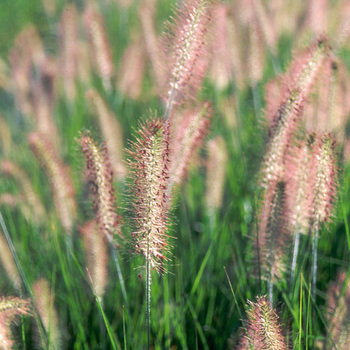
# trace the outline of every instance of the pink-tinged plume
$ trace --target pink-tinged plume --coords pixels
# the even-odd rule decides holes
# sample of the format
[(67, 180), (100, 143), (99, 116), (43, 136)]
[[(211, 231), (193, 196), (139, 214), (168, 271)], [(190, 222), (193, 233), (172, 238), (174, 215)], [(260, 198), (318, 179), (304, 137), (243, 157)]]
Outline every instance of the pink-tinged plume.
[(271, 138), (267, 152), (264, 158), (262, 172), (264, 177), (263, 182), (265, 186), (271, 181), (279, 181), (283, 180), (284, 170), (284, 161), (287, 149), (291, 142), (294, 133), (301, 119), (305, 105), (315, 81), (322, 70), (329, 55), (329, 48), (327, 40), (321, 40), (303, 55), (297, 56), (291, 67), (290, 72), (281, 86), (281, 99), (268, 107), (269, 112), (274, 114), (269, 118), (272, 124), (271, 131)]
[(227, 146), (224, 140), (221, 136), (217, 136), (216, 138), (209, 141), (208, 144), (207, 174), (206, 181), (206, 205), (210, 213), (220, 208), (222, 204), (224, 190), (225, 174), (228, 157)]
[(331, 221), (333, 208), (337, 197), (337, 172), (335, 148), (336, 146), (334, 138), (329, 134), (325, 134), (321, 136), (316, 135), (312, 153), (312, 169), (309, 175), (309, 185), (312, 189), (313, 196), (312, 200), (311, 223), (317, 231), (320, 223)]
[(298, 144), (294, 144), (290, 149), (286, 164), (286, 202), (288, 209), (288, 216), (289, 228), (292, 234), (302, 233), (306, 235), (309, 231), (310, 225), (310, 219), (312, 207), (312, 190), (309, 183), (310, 174), (312, 170), (312, 149), (314, 141), (314, 137), (310, 136), (307, 141), (302, 141)]
[(71, 4), (66, 7), (62, 14), (59, 33), (60, 37), (60, 46), (59, 69), (61, 73), (61, 76), (64, 93), (69, 100), (74, 100), (76, 93), (75, 81), (77, 76), (78, 66), (78, 41), (79, 17), (75, 4)]
[(96, 70), (103, 82), (105, 89), (109, 91), (111, 88), (111, 82), (114, 75), (114, 68), (111, 49), (108, 39), (106, 30), (104, 20), (102, 16), (97, 10), (87, 9), (84, 15), (85, 22), (86, 26), (89, 36), (89, 40), (91, 51), (91, 53)]
[(245, 334), (238, 348), (240, 350), (287, 350), (286, 340), (283, 334), (279, 320), (275, 310), (272, 307), (265, 297), (258, 297), (256, 302), (248, 301), (248, 309), (247, 313), (248, 319), (245, 323), (242, 333)]
[(14, 342), (12, 338), (11, 325), (16, 322), (19, 316), (24, 315), (30, 315), (30, 300), (26, 300), (15, 297), (0, 297), (0, 345), (2, 349), (10, 349), (14, 346)]
[[(260, 213), (258, 233), (256, 244), (256, 251), (258, 255), (256, 259), (262, 278), (268, 281), (270, 289), (272, 288), (272, 284), (279, 280), (286, 268), (285, 262), (286, 254), (290, 241), (287, 234), (286, 228), (287, 222), (287, 218), (285, 198), (285, 183), (283, 182), (276, 183), (271, 181), (269, 186), (264, 192), (264, 196)], [(273, 298), (271, 294), (269, 298)]]
[(196, 98), (208, 65), (208, 55), (205, 48), (206, 33), (209, 19), (210, 0), (187, 0), (177, 10), (167, 38), (168, 46), (166, 53), (169, 75), (169, 85), (167, 89), (165, 119), (169, 118), (172, 113), (172, 106), (182, 104), (187, 100)]
[(36, 223), (43, 223), (45, 219), (45, 214), (46, 214), (44, 206), (40, 198), (33, 188), (31, 180), (21, 167), (14, 163), (8, 160), (4, 160), (0, 165), (1, 171), (8, 176), (10, 176), (15, 179), (19, 186), (23, 195), (24, 200), (26, 205), (30, 208), (30, 216), (32, 220)]
[(125, 167), (123, 163), (122, 157), (123, 143), (123, 138), (122, 129), (116, 115), (110, 110), (100, 94), (95, 90), (89, 90), (86, 94), (87, 99), (93, 111), (97, 116), (102, 134), (108, 148), (109, 157), (110, 161), (114, 174), (118, 180), (122, 180), (125, 176), (126, 172)]
[(99, 231), (95, 221), (90, 221), (83, 226), (80, 230), (82, 234), (85, 248), (86, 252), (88, 274), (89, 280), (91, 278), (92, 288), (96, 296), (101, 303), (105, 292), (108, 281), (108, 251), (106, 241)]
[(44, 135), (38, 132), (33, 132), (28, 136), (28, 140), (33, 152), (43, 167), (49, 180), (53, 197), (54, 203), (58, 216), (67, 235), (71, 236), (74, 224), (77, 214), (77, 210), (75, 198), (75, 193), (71, 176), (70, 170), (66, 164), (64, 164), (61, 158), (58, 154), (48, 138)]
[(161, 53), (161, 49), (159, 39), (157, 35), (155, 27), (156, 17), (156, 6), (157, 0), (143, 0), (140, 5), (139, 10), (139, 15), (140, 21), (142, 28), (143, 39), (148, 57), (149, 61), (150, 61), (153, 78), (156, 86), (157, 92), (160, 96), (164, 93), (164, 89), (166, 84), (166, 74), (163, 59)]
[(167, 254), (169, 247), (167, 231), (168, 225), (168, 188), (169, 166), (169, 132), (168, 127), (164, 121), (154, 118), (140, 125), (137, 138), (135, 142), (131, 142), (131, 148), (128, 152), (130, 156), (128, 163), (131, 177), (133, 181), (132, 186), (132, 200), (134, 223), (135, 228), (133, 234), (134, 244), (136, 251), (144, 256), (148, 267), (148, 264), (159, 273), (164, 272), (164, 262), (168, 259)]
[(115, 191), (113, 185), (113, 175), (107, 149), (105, 145), (98, 146), (92, 138), (87, 134), (82, 134), (79, 140), (84, 155), (86, 159), (87, 169), (89, 181), (94, 199), (94, 208), (98, 230), (101, 236), (108, 240), (111, 244), (115, 245), (115, 240), (122, 237), (121, 226), (121, 218), (118, 216), (117, 211)]
[(325, 349), (330, 349), (347, 350), (350, 342), (350, 284), (349, 279), (346, 275), (346, 273), (341, 273), (328, 291), (328, 299), (327, 304), (328, 306), (329, 334), (327, 338)]
[(124, 52), (120, 68), (118, 74), (118, 81), (117, 85), (119, 90), (128, 97), (134, 99), (138, 99), (141, 95), (142, 91), (145, 68), (146, 59), (145, 58), (145, 50), (143, 42), (138, 37), (132, 40)]
[(177, 131), (172, 135), (171, 146), (171, 159), (169, 175), (170, 177), (169, 183), (171, 188), (174, 185), (180, 185), (187, 175), (191, 162), (202, 145), (205, 138), (209, 130), (213, 113), (212, 106), (207, 102), (201, 106), (193, 110), (184, 111), (180, 117), (176, 120), (173, 129)]
[(41, 278), (34, 283), (33, 287), (33, 291), (35, 303), (39, 314), (45, 328), (46, 333), (48, 337), (49, 348), (61, 349), (61, 333), (59, 327), (59, 321), (56, 309), (54, 303), (54, 295), (47, 280), (43, 278)]
[(0, 232), (0, 262), (2, 267), (11, 281), (16, 290), (19, 291), (21, 290), (22, 280), (19, 273), (16, 265), (11, 251), (3, 233), (4, 232)]

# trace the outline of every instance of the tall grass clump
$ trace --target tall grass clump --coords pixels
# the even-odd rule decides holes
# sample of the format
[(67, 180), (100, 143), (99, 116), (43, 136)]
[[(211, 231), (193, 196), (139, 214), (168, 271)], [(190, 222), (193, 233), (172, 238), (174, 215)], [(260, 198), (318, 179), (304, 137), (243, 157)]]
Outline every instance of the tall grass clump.
[(349, 1), (184, 0), (180, 1), (135, 0), (25, 1), (0, 1), (0, 348), (12, 349), (346, 349), (349, 337), (349, 290), (350, 216), (349, 156), (350, 144)]

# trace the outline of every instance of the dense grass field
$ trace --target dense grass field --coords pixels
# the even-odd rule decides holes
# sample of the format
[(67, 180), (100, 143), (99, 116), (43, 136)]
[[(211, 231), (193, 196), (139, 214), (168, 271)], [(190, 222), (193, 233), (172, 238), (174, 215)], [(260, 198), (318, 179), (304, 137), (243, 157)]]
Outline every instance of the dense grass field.
[[(9, 349), (348, 349), (350, 338), (349, 226), (350, 204), (349, 167), (350, 63), (350, 8), (347, 1), (279, 1), (275, 0), (185, 1), (185, 8), (176, 1), (152, 0), (0, 0), (0, 295), (0, 348)], [(170, 125), (170, 139), (160, 137), (159, 145), (166, 139), (170, 161), (157, 178), (145, 177), (149, 160), (144, 159), (149, 143)], [(94, 165), (92, 143), (102, 161)], [(152, 127), (146, 122), (157, 117)], [(163, 223), (167, 231), (159, 236)], [(110, 163), (104, 158), (108, 148)], [(142, 233), (142, 226), (152, 227)]]

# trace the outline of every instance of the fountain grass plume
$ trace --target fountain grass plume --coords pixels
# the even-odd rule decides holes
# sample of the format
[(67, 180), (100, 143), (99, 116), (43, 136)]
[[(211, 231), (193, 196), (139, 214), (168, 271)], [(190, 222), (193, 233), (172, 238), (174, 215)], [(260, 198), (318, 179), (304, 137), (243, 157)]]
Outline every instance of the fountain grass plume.
[(126, 173), (124, 164), (122, 159), (123, 141), (123, 134), (121, 126), (117, 118), (111, 110), (109, 109), (107, 104), (100, 94), (95, 90), (91, 89), (86, 92), (86, 97), (90, 106), (92, 110), (96, 115), (98, 119), (101, 132), (108, 148), (110, 162), (113, 170), (114, 176), (116, 176), (118, 180), (123, 180)]
[(122, 236), (121, 227), (121, 218), (118, 216), (117, 211), (115, 191), (113, 185), (113, 174), (109, 160), (107, 148), (104, 144), (98, 146), (94, 140), (87, 134), (81, 134), (79, 141), (84, 155), (86, 159), (87, 169), (89, 182), (91, 186), (91, 190), (94, 199), (93, 208), (96, 214), (96, 220), (99, 233), (109, 241), (114, 246), (116, 243), (116, 238)]
[(128, 151), (129, 155), (128, 164), (131, 178), (133, 179), (132, 187), (133, 201), (133, 215), (135, 228), (133, 232), (134, 245), (137, 253), (141, 253), (154, 269), (159, 273), (164, 272), (164, 263), (167, 259), (167, 253), (169, 248), (167, 231), (168, 223), (168, 212), (167, 207), (169, 168), (169, 132), (167, 123), (161, 120), (155, 118), (140, 125), (137, 138), (135, 142), (130, 142), (131, 147)]
[(88, 273), (91, 278), (92, 286), (94, 293), (101, 303), (107, 286), (108, 280), (108, 263), (109, 257), (105, 237), (100, 234), (96, 223), (93, 219), (92, 221), (87, 222), (84, 226), (79, 229), (83, 237), (83, 241), (85, 248), (86, 252), (87, 264)]
[(170, 75), (168, 81), (169, 86), (167, 90), (165, 113), (165, 119), (168, 119), (172, 113), (173, 105), (178, 105), (182, 104), (189, 99), (195, 99), (208, 65), (208, 57), (205, 46), (205, 36), (209, 19), (209, 11), (211, 0), (190, 0), (183, 3), (176, 12), (175, 18), (170, 26), (170, 34), (166, 37), (167, 45), (167, 50), (166, 55), (169, 66)]
[(181, 115), (175, 127), (173, 127), (174, 131), (171, 140), (171, 146), (169, 180), (169, 194), (173, 187), (174, 186), (180, 186), (187, 175), (190, 167), (191, 162), (202, 145), (204, 140), (208, 133), (210, 128), (213, 111), (211, 104), (208, 101), (199, 106), (198, 108), (184, 111)]
[(276, 183), (272, 182), (269, 187), (265, 190), (260, 216), (257, 240), (256, 242), (257, 262), (263, 279), (267, 280), (269, 293), (270, 302), (272, 305), (273, 295), (273, 286), (282, 276), (286, 268), (285, 260), (286, 252), (290, 243), (288, 237), (286, 228), (287, 218), (285, 199), (285, 182), (280, 182)]
[(272, 307), (265, 297), (258, 297), (256, 302), (248, 301), (248, 308), (247, 315), (248, 319), (245, 323), (246, 336), (242, 340), (238, 348), (240, 350), (253, 350), (257, 349), (266, 350), (284, 350), (288, 349), (287, 346), (276, 311)]
[(303, 55), (297, 56), (291, 67), (290, 72), (286, 77), (281, 89), (281, 97), (280, 102), (274, 102), (274, 106), (269, 105), (268, 110), (274, 111), (273, 116), (268, 118), (272, 121), (272, 126), (270, 131), (271, 137), (267, 152), (264, 158), (262, 171), (263, 175), (263, 186), (268, 186), (269, 181), (282, 181), (284, 174), (284, 163), (286, 151), (292, 140), (292, 136), (301, 120), (302, 113), (313, 86), (324, 65), (325, 60), (329, 57), (330, 48), (326, 39), (322, 38), (315, 44)]
[(348, 277), (345, 272), (340, 274), (331, 286), (328, 292), (327, 306), (328, 306), (329, 331), (330, 335), (327, 339), (326, 343), (327, 345), (327, 349), (335, 349), (334, 344), (338, 350), (347, 350), (350, 340), (350, 290), (349, 275)]
[(15, 323), (17, 319), (20, 315), (30, 315), (30, 307), (31, 303), (29, 299), (23, 299), (16, 297), (6, 297), (2, 296), (0, 299), (0, 345), (2, 349), (11, 349), (14, 344), (12, 337), (11, 324)]
[(324, 223), (329, 222), (331, 219), (335, 201), (337, 197), (337, 189), (338, 185), (337, 180), (337, 172), (335, 152), (335, 141), (331, 134), (326, 134), (322, 135), (315, 135), (316, 138), (313, 149), (312, 162), (313, 165), (309, 180), (309, 185), (312, 189), (313, 196), (312, 199), (312, 209), (310, 219), (310, 230), (313, 237), (313, 266), (312, 270), (313, 284), (313, 294), (315, 301), (316, 295), (317, 267), (317, 242), (321, 224)]
[(30, 146), (33, 152), (40, 162), (45, 171), (50, 183), (55, 206), (60, 220), (65, 231), (68, 236), (72, 235), (73, 228), (77, 213), (74, 189), (71, 177), (70, 170), (67, 165), (65, 165), (48, 138), (44, 135), (38, 132), (32, 132), (28, 137)]
[(61, 349), (62, 341), (62, 337), (61, 332), (59, 326), (59, 321), (56, 309), (54, 303), (54, 296), (49, 283), (46, 279), (42, 278), (37, 280), (36, 280), (33, 286), (33, 290), (34, 298), (36, 306), (45, 328), (46, 333), (48, 336), (48, 343), (47, 345), (49, 349)]
[(168, 215), (169, 203), (168, 181), (169, 179), (169, 126), (168, 122), (161, 119), (154, 118), (140, 125), (137, 135), (136, 141), (130, 143), (130, 150), (128, 150), (130, 157), (128, 161), (130, 175), (133, 180), (131, 187), (134, 225), (134, 230), (132, 234), (136, 253), (142, 254), (145, 259), (146, 281), (146, 313), (147, 335), (147, 348), (150, 349), (151, 278), (151, 270), (154, 269), (160, 274), (166, 271), (164, 264), (169, 258), (168, 254), (170, 246), (167, 232), (169, 221)]
[(20, 202), (29, 207), (29, 217), (36, 223), (41, 224), (44, 222), (46, 213), (44, 206), (40, 198), (33, 188), (32, 183), (29, 177), (26, 173), (20, 166), (13, 162), (9, 160), (3, 160), (0, 164), (0, 169), (5, 175), (10, 176), (16, 180), (19, 185), (23, 194), (24, 201)]
[(84, 18), (86, 26), (88, 33), (92, 56), (95, 66), (97, 72), (101, 78), (103, 82), (104, 88), (109, 92), (112, 88), (112, 79), (114, 75), (114, 67), (113, 63), (111, 47), (109, 42), (103, 17), (101, 13), (94, 9), (88, 8), (84, 14)]

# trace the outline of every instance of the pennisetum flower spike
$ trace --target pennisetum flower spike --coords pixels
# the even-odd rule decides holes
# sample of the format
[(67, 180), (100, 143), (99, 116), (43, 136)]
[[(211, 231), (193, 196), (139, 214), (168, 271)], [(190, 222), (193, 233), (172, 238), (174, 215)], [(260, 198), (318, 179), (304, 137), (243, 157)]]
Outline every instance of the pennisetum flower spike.
[(133, 179), (132, 192), (134, 197), (132, 200), (133, 205), (134, 229), (133, 236), (136, 252), (144, 256), (146, 263), (146, 298), (147, 308), (146, 312), (147, 328), (148, 350), (150, 347), (150, 303), (151, 281), (151, 270), (153, 269), (160, 273), (165, 271), (164, 263), (168, 260), (168, 253), (169, 247), (168, 236), (166, 233), (168, 226), (168, 193), (169, 145), (169, 131), (167, 123), (162, 120), (154, 118), (140, 125), (136, 141), (131, 143), (131, 148), (128, 152), (131, 157), (128, 162), (130, 174)]
[(11, 349), (14, 344), (13, 343), (11, 328), (11, 324), (15, 322), (17, 317), (21, 315), (30, 315), (30, 299), (21, 299), (17, 297), (0, 297), (0, 344), (1, 348), (6, 349)]
[(213, 110), (211, 104), (206, 102), (199, 106), (198, 108), (184, 111), (176, 124), (176, 128), (171, 128), (176, 130), (172, 136), (171, 143), (171, 148), (169, 176), (169, 193), (171, 193), (173, 186), (179, 186), (187, 176), (190, 164), (208, 133), (211, 123), (211, 119), (213, 114)]
[[(88, 176), (94, 199), (94, 207), (96, 224), (100, 235), (110, 243), (112, 250), (113, 259), (116, 267), (127, 312), (129, 313), (128, 300), (125, 288), (124, 279), (121, 272), (117, 248), (122, 238), (121, 223), (121, 219), (117, 213), (116, 199), (115, 192), (113, 185), (113, 174), (109, 160), (107, 148), (104, 144), (98, 146), (95, 141), (91, 138), (89, 134), (82, 134), (79, 140), (83, 152), (86, 159)], [(99, 298), (101, 295), (97, 295)]]
[(335, 150), (336, 145), (333, 137), (329, 134), (325, 134), (320, 136), (315, 136), (316, 138), (312, 154), (313, 171), (310, 175), (309, 180), (309, 185), (312, 190), (313, 195), (312, 200), (312, 209), (310, 219), (310, 230), (313, 236), (313, 295), (315, 299), (316, 293), (317, 257), (317, 242), (321, 223), (329, 222), (331, 219), (333, 207), (337, 196), (337, 172)]
[(285, 252), (288, 246), (288, 241), (286, 231), (286, 217), (285, 190), (285, 182), (271, 182), (269, 187), (265, 190), (259, 223), (258, 234), (256, 245), (257, 259), (258, 266), (261, 271), (261, 275), (263, 279), (267, 280), (269, 300), (270, 300), (271, 305), (273, 300), (273, 286), (276, 281), (280, 279), (285, 269), (284, 259), (285, 257)]
[(45, 213), (45, 209), (40, 198), (33, 188), (30, 178), (22, 168), (13, 162), (9, 160), (5, 160), (0, 164), (0, 168), (3, 173), (15, 179), (18, 183), (23, 193), (24, 201), (29, 207), (31, 216), (34, 222), (40, 224), (44, 223)]
[(67, 235), (68, 245), (71, 246), (71, 237), (73, 230), (74, 223), (77, 213), (76, 203), (75, 201), (73, 184), (68, 166), (64, 164), (62, 160), (48, 138), (44, 135), (38, 132), (32, 132), (28, 137), (29, 143), (33, 152), (40, 162), (46, 173), (50, 181), (51, 189), (53, 196), (55, 207), (58, 213), (59, 218)]
[(321, 39), (303, 56), (297, 57), (291, 68), (289, 75), (285, 80), (281, 93), (282, 97), (279, 103), (275, 103), (275, 107), (268, 106), (269, 110), (273, 113), (271, 118), (272, 122), (270, 143), (264, 159), (262, 173), (263, 171), (263, 185), (268, 186), (268, 181), (279, 181), (283, 180), (284, 168), (284, 161), (287, 149), (290, 144), (292, 136), (302, 116), (302, 112), (305, 106), (306, 101), (325, 61), (329, 55), (329, 45), (325, 39)]
[(169, 67), (170, 75), (169, 79), (168, 96), (166, 96), (165, 119), (168, 119), (172, 114), (173, 106), (183, 104), (185, 99), (195, 98), (205, 73), (208, 63), (208, 56), (205, 51), (205, 38), (206, 30), (209, 19), (210, 0), (190, 0), (184, 2), (178, 10), (174, 21), (171, 27), (171, 33), (168, 38), (168, 42), (169, 50), (167, 50), (167, 59), (169, 63)]
[(110, 161), (113, 171), (114, 175), (120, 180), (124, 179), (125, 175), (125, 167), (122, 160), (123, 139), (123, 135), (121, 126), (117, 118), (112, 111), (108, 108), (107, 104), (102, 97), (96, 90), (91, 89), (86, 92), (86, 97), (93, 111), (97, 116), (102, 134), (108, 148)]
[[(49, 349), (61, 349), (61, 333), (59, 327), (59, 321), (58, 317), (57, 312), (54, 305), (54, 295), (47, 280), (43, 278), (36, 280), (33, 286), (33, 291), (36, 307), (45, 328), (46, 333), (48, 336), (48, 343), (47, 345)], [(43, 348), (45, 345), (43, 343)]]
[(88, 175), (89, 180), (94, 199), (94, 210), (96, 214), (96, 220), (100, 234), (112, 244), (115, 244), (116, 235), (117, 236), (121, 237), (121, 220), (118, 215), (116, 209), (117, 209), (115, 191), (113, 185), (113, 174), (109, 160), (106, 146), (102, 144), (102, 147), (98, 146), (92, 138), (87, 134), (82, 134), (79, 140), (84, 155), (86, 159)]
[(88, 275), (89, 275), (94, 293), (101, 303), (102, 303), (105, 292), (107, 286), (108, 278), (108, 253), (107, 248), (106, 241), (102, 235), (98, 231), (96, 223), (94, 220), (87, 222), (84, 226), (79, 229), (83, 237), (83, 242), (85, 247), (87, 259), (87, 263)]
[(242, 340), (238, 348), (240, 350), (253, 350), (257, 349), (276, 350), (286, 350), (287, 346), (276, 312), (272, 307), (265, 297), (258, 297), (256, 302), (248, 301), (248, 306), (249, 308), (247, 312), (248, 320), (246, 321), (245, 330), (246, 335)]
[(225, 171), (226, 165), (228, 158), (227, 146), (222, 136), (218, 136), (208, 142), (207, 176), (206, 179), (206, 204), (211, 221), (214, 217), (215, 211), (221, 207), (224, 193)]
[(326, 340), (326, 345), (325, 349), (330, 349), (347, 350), (350, 340), (350, 283), (349, 276), (344, 272), (339, 275), (327, 293), (328, 295), (327, 306), (328, 304), (329, 336)]
[(96, 70), (101, 78), (106, 91), (110, 91), (112, 88), (112, 79), (114, 75), (114, 69), (110, 44), (108, 39), (103, 16), (96, 10), (88, 8), (84, 14), (84, 18), (86, 26), (89, 36), (89, 41), (92, 52), (94, 64), (95, 64)]

